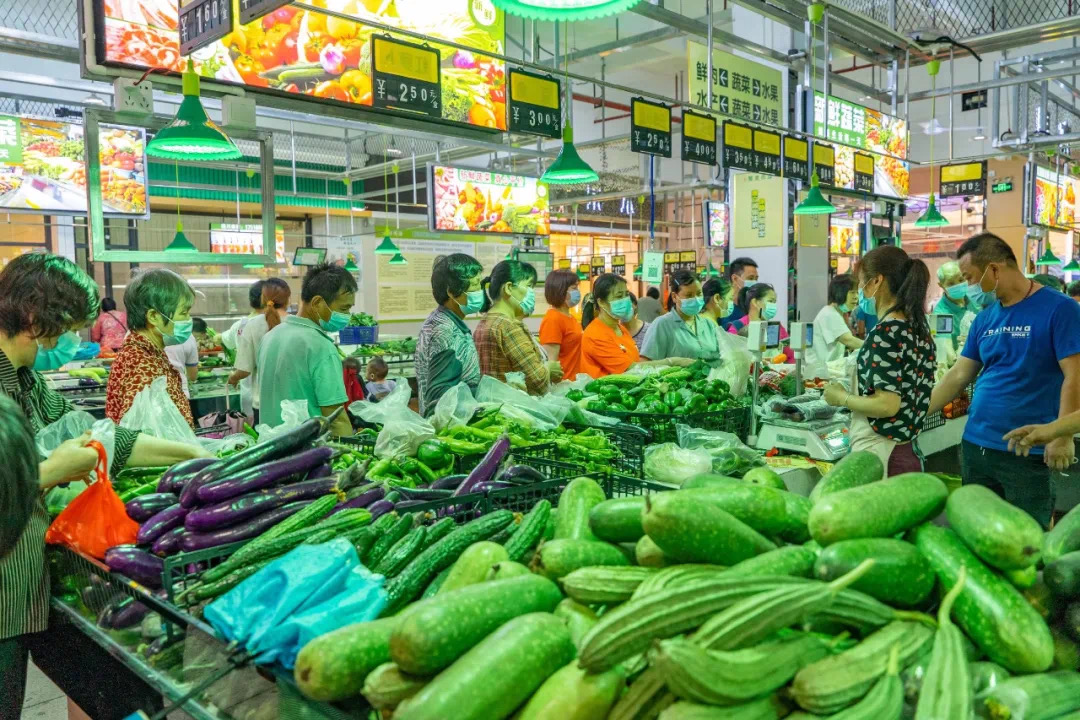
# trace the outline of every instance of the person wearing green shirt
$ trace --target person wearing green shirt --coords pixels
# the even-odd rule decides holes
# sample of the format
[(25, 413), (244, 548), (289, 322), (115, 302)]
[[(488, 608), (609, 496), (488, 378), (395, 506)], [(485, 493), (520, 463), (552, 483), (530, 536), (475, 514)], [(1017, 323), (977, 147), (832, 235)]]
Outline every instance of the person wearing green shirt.
[(938, 286), (943, 290), (943, 295), (934, 308), (934, 314), (948, 314), (954, 316), (952, 338), (954, 350), (957, 346), (957, 342), (964, 316), (970, 312), (967, 294), (967, 284), (956, 261), (949, 261), (940, 266), (937, 271)]
[(652, 323), (641, 346), (641, 356), (643, 360), (661, 360), (669, 358), (686, 358), (703, 360), (713, 367), (720, 364), (718, 337), (719, 327), (711, 318), (700, 316), (705, 304), (701, 282), (693, 273), (687, 270), (675, 272), (669, 280), (673, 309)]
[[(282, 323), (264, 336), (258, 359), (259, 375), (260, 421), (272, 427), (281, 424), (281, 403), (286, 400), (306, 400), (310, 416), (329, 416), (347, 402), (341, 355), (329, 333), (336, 333), (347, 325), (357, 289), (355, 277), (341, 266), (323, 263), (311, 267), (305, 275), (301, 289), (301, 302), (298, 315), (286, 317)], [(353, 429), (346, 413), (341, 413), (330, 428), (330, 435), (348, 436), (353, 434)]]

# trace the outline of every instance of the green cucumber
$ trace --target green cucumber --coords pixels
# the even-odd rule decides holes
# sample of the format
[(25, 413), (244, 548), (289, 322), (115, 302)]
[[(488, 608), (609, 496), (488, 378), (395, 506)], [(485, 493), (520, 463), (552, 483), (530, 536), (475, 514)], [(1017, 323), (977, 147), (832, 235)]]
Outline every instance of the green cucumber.
[(596, 481), (586, 477), (578, 477), (568, 483), (559, 497), (559, 510), (555, 526), (554, 539), (597, 540), (589, 526), (589, 514), (593, 508), (605, 500), (604, 490)]
[(533, 507), (528, 514), (523, 517), (519, 528), (505, 544), (507, 553), (510, 560), (520, 563), (525, 561), (543, 536), (544, 532), (553, 513), (550, 501), (541, 498)]
[(450, 592), (484, 581), (492, 566), (509, 558), (505, 546), (489, 541), (480, 541), (474, 543), (464, 550), (452, 566), (450, 573), (440, 589), (439, 594)]
[[(727, 512), (702, 500), (711, 491), (692, 490), (663, 493), (648, 497), (642, 523), (647, 535), (663, 552), (664, 556), (682, 562), (718, 564), (727, 566), (777, 548), (772, 542)], [(758, 490), (770, 490), (759, 486)]]
[(435, 595), (436, 595), (448, 576), (452, 568), (448, 567), (437, 574), (431, 581), (425, 589), (420, 599), (426, 599)]
[(298, 687), (306, 697), (319, 701), (335, 701), (358, 695), (368, 673), (380, 665), (390, 660), (389, 644), (392, 632), (398, 625), (401, 619), (394, 617), (351, 624), (317, 637), (307, 643), (297, 655), (294, 671), (294, 677)]
[(785, 546), (742, 561), (733, 566), (724, 572), (725, 577), (737, 575), (762, 575), (812, 577), (817, 554), (812, 550), (799, 546)]
[(1049, 564), (1068, 552), (1080, 551), (1080, 505), (1077, 505), (1057, 521), (1051, 529), (1045, 533), (1042, 546), (1042, 560), (1044, 564)]
[(966, 581), (953, 609), (953, 615), (968, 637), (993, 661), (1014, 672), (1043, 672), (1049, 667), (1053, 659), (1053, 641), (1046, 623), (1020, 592), (988, 568), (966, 547), (955, 533), (948, 529), (926, 524), (913, 531), (914, 544), (927, 559), (943, 586), (952, 587), (957, 581), (961, 567), (967, 569)]
[(792, 492), (780, 491), (785, 503), (784, 524), (777, 534), (778, 537), (786, 542), (794, 544), (803, 544), (811, 539), (808, 527), (809, 514), (812, 504), (809, 499)]
[(370, 567), (377, 567), (382, 559), (394, 545), (407, 535), (412, 529), (414, 525), (414, 516), (408, 513), (401, 515), (397, 522), (381, 536), (376, 540), (368, 554), (364, 564)]
[(551, 675), (574, 658), (574, 647), (568, 631), (561, 620), (547, 613), (530, 613), (506, 622), (437, 676), (414, 696), (400, 705), (394, 715), (394, 720), (497, 720), (507, 717), (520, 705)]
[(1043, 579), (1050, 591), (1056, 598), (1069, 599), (1080, 596), (1080, 551), (1074, 551), (1060, 556), (1043, 569)]
[(404, 613), (401, 622), (394, 629), (389, 642), (390, 659), (405, 672), (418, 675), (432, 675), (449, 666), (488, 635), (513, 618), (533, 612), (552, 612), (562, 598), (559, 588), (552, 582), (536, 574), (482, 583), (443, 593)]
[(932, 474), (914, 472), (899, 475), (875, 482), (828, 494), (817, 501), (810, 512), (808, 526), (813, 538), (823, 546), (842, 540), (872, 537), (891, 537), (938, 515), (944, 506), (948, 493), (946, 486)]
[(645, 534), (641, 524), (641, 517), (645, 502), (645, 496), (632, 496), (606, 500), (593, 507), (589, 515), (589, 525), (593, 533), (598, 539), (613, 543), (636, 542)]
[(991, 690), (1011, 676), (1009, 672), (997, 664), (986, 661), (969, 663), (969, 674), (973, 695), (980, 696), (986, 691)]
[(655, 543), (652, 539), (645, 535), (636, 543), (634, 548), (635, 562), (640, 566), (654, 568), (662, 568), (667, 566), (668, 564), (663, 552)]
[(386, 577), (392, 577), (402, 570), (412, 559), (422, 551), (427, 531), (427, 527), (420, 525), (411, 530), (388, 550), (373, 571)]
[(903, 607), (917, 606), (924, 602), (933, 590), (936, 578), (929, 562), (914, 546), (905, 541), (888, 538), (867, 538), (834, 543), (823, 549), (817, 559), (814, 569), (816, 576), (823, 581), (831, 581), (849, 572), (865, 560), (872, 559), (876, 562), (870, 570), (852, 585), (852, 589), (860, 591), (885, 602)]
[(950, 495), (946, 504), (946, 512), (950, 527), (979, 558), (992, 567), (1002, 570), (1021, 570), (1036, 564), (1040, 559), (1043, 540), (1043, 529), (1034, 518), (1023, 510), (1007, 502), (992, 490), (982, 485), (968, 484), (957, 489)]
[(1036, 564), (1028, 567), (1020, 570), (1014, 570), (1002, 571), (1002, 575), (1015, 587), (1022, 590), (1025, 590), (1034, 586), (1038, 579), (1039, 575)]
[(505, 560), (494, 564), (489, 570), (484, 580), (490, 580), (505, 579), (518, 576), (530, 574), (531, 572), (528, 567), (520, 563), (509, 560)]
[(548, 514), (547, 522), (545, 523), (543, 533), (541, 539), (544, 540), (550, 540), (554, 539), (557, 520), (557, 509), (552, 508)]
[(427, 527), (427, 532), (425, 536), (423, 547), (425, 549), (444, 537), (456, 528), (455, 520), (451, 517), (444, 517)]
[(625, 672), (619, 667), (600, 674), (588, 674), (572, 662), (550, 676), (535, 692), (520, 712), (515, 715), (515, 720), (593, 720), (605, 717), (625, 686)]
[(775, 489), (782, 490), (788, 490), (781, 476), (774, 470), (767, 466), (752, 468), (743, 475), (742, 481), (762, 485)]
[(587, 606), (577, 602), (570, 598), (566, 598), (560, 602), (553, 613), (565, 622), (570, 634), (575, 648), (580, 649), (584, 638), (598, 621), (598, 617), (594, 611)]
[[(726, 512), (756, 531), (765, 535), (775, 535), (787, 528), (789, 524), (786, 513), (786, 504), (782, 492), (773, 488), (740, 481), (720, 487), (683, 490), (675, 491), (682, 501), (700, 504), (703, 509), (716, 509)], [(662, 495), (669, 495), (673, 493), (650, 496), (651, 501), (659, 500)]]
[(630, 564), (621, 550), (611, 544), (599, 541), (564, 539), (557, 539), (542, 544), (538, 550), (534, 564), (534, 570), (553, 580), (559, 579), (580, 568), (605, 565), (616, 566)]
[(811, 492), (810, 497), (811, 503), (815, 504), (822, 498), (830, 494), (881, 480), (885, 474), (885, 469), (881, 461), (876, 454), (868, 451), (852, 451), (833, 466), (831, 470), (817, 483)]

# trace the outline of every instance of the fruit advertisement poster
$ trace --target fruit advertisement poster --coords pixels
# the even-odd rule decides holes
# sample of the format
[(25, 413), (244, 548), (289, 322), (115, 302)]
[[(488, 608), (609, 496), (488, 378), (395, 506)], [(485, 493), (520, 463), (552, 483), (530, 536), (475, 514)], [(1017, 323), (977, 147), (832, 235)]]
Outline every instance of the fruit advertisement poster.
[[(76, 124), (0, 114), (0, 210), (60, 214), (86, 214), (87, 208), (85, 153), (83, 126)], [(99, 136), (103, 208), (106, 215), (147, 216), (146, 177), (144, 163), (145, 135), (141, 129), (101, 125)]]
[(827, 106), (823, 94), (815, 92), (815, 135), (826, 137), (826, 119), (828, 119), (828, 138), (844, 145), (836, 145), (836, 187), (854, 189), (854, 147), (871, 152), (874, 157), (874, 195), (904, 198), (909, 193), (910, 165), (905, 160), (908, 155), (908, 129), (906, 120), (830, 96)]
[[(261, 223), (210, 223), (210, 236), (211, 252), (230, 254), (263, 254), (263, 228)], [(276, 263), (285, 264), (285, 240), (284, 229), (282, 225), (275, 225)]]
[(1036, 170), (1033, 182), (1034, 188), (1032, 195), (1032, 223), (1053, 228), (1069, 230), (1074, 228), (1076, 221), (1077, 180), (1065, 173), (1059, 174), (1053, 170), (1036, 165)]
[[(505, 62), (484, 56), (484, 52), (504, 53), (504, 15), (488, 0), (310, 0), (301, 8), (299, 3), (283, 7), (236, 29), (220, 40), (194, 52), (192, 56), (198, 74), (219, 81), (350, 104), (372, 106), (371, 36), (379, 31), (369, 25), (321, 13), (321, 8), (475, 48), (475, 53), (432, 44), (440, 53), (443, 120), (505, 130)], [(186, 63), (179, 50), (177, 0), (94, 0), (97, 19), (98, 58), (106, 64), (181, 71)], [(408, 42), (418, 42), (414, 37), (396, 36)]]
[(548, 186), (536, 178), (478, 169), (430, 166), (431, 178), (429, 197), (432, 229), (437, 231), (515, 234), (546, 236), (550, 234), (550, 220)]

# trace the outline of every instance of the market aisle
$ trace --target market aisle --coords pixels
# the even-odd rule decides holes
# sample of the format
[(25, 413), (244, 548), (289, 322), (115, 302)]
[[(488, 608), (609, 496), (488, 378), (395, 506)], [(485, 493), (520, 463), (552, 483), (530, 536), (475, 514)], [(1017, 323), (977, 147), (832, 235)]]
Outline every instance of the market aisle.
[(67, 699), (61, 690), (31, 662), (27, 674), (27, 682), (22, 715), (23, 720), (67, 720)]

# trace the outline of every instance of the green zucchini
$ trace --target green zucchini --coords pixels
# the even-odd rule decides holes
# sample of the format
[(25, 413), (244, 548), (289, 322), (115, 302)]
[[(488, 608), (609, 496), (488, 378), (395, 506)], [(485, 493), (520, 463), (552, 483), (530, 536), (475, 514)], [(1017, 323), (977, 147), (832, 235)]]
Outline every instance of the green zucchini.
[(428, 528), (421, 525), (411, 530), (388, 550), (373, 571), (386, 577), (392, 577), (402, 570), (412, 559), (422, 551)]
[(520, 527), (505, 544), (509, 560), (521, 563), (525, 561), (543, 536), (546, 527), (552, 514), (551, 503), (545, 499), (540, 499), (533, 507), (528, 514), (523, 517)]
[(782, 492), (770, 487), (741, 482), (727, 484), (721, 487), (681, 490), (671, 493), (652, 494), (649, 499), (653, 504), (663, 498), (660, 496), (678, 495), (683, 504), (698, 504), (704, 513), (716, 509), (726, 512), (755, 530), (765, 535), (775, 535), (784, 530), (788, 525), (785, 500)]
[(439, 594), (450, 592), (484, 581), (493, 565), (508, 560), (507, 550), (502, 545), (489, 541), (478, 541), (465, 549), (454, 563), (449, 575), (439, 590)]
[(559, 603), (555, 610), (554, 614), (565, 622), (575, 647), (579, 649), (582, 645), (582, 641), (599, 619), (595, 612), (588, 607), (567, 597)]
[[(739, 562), (727, 570), (725, 575), (729, 577), (735, 575), (766, 575), (808, 577), (812, 577), (817, 556), (814, 551), (800, 546), (785, 546)], [(832, 580), (837, 578), (827, 578)]]
[(572, 662), (548, 677), (532, 696), (521, 711), (515, 715), (515, 720), (594, 720), (604, 718), (625, 686), (625, 674), (620, 667), (598, 674), (588, 674)]
[(654, 568), (626, 566), (579, 567), (561, 579), (562, 588), (570, 598), (585, 604), (610, 604), (619, 603), (629, 599), (640, 584), (659, 570)]
[(378, 666), (366, 676), (361, 693), (368, 702), (377, 710), (391, 710), (406, 699), (416, 694), (430, 679), (405, 674), (392, 661)]
[(777, 695), (772, 695), (735, 706), (719, 707), (683, 701), (672, 704), (659, 712), (658, 720), (779, 720), (787, 715), (787, 707)]
[(952, 608), (966, 581), (966, 572), (962, 567), (956, 584), (948, 591), (938, 610), (938, 626), (930, 659), (921, 688), (914, 720), (936, 720), (948, 718), (970, 718), (973, 710), (973, 697), (967, 660), (962, 643), (962, 634), (952, 621), (950, 615)]
[(927, 524), (917, 528), (913, 533), (915, 545), (929, 561), (942, 585), (948, 587), (955, 585), (961, 568), (967, 568), (967, 579), (953, 609), (953, 615), (968, 637), (993, 661), (1014, 672), (1041, 672), (1049, 667), (1053, 658), (1053, 642), (1045, 622), (1019, 591), (984, 565), (960, 540), (951, 530)]
[(390, 660), (389, 642), (392, 632), (401, 620), (395, 617), (376, 620), (351, 624), (317, 637), (306, 643), (297, 656), (294, 671), (294, 677), (298, 687), (306, 697), (319, 701), (335, 701), (354, 696), (360, 692), (364, 681), (369, 672)]
[(632, 496), (605, 500), (592, 508), (589, 515), (589, 525), (593, 533), (598, 539), (613, 543), (636, 542), (645, 534), (641, 524), (641, 517), (645, 502), (645, 496)]
[(413, 515), (406, 513), (400, 516), (396, 523), (375, 541), (364, 562), (368, 567), (377, 567), (383, 558), (395, 544), (407, 535), (414, 527), (415, 519)]
[(553, 580), (559, 579), (580, 568), (605, 565), (611, 566), (628, 565), (629, 561), (620, 549), (606, 542), (591, 540), (557, 539), (541, 544), (534, 561), (534, 570)]
[(390, 637), (390, 658), (405, 672), (418, 675), (432, 675), (446, 668), (489, 634), (513, 618), (532, 612), (552, 612), (562, 598), (557, 585), (536, 574), (478, 584), (441, 594), (406, 612)]
[(652, 568), (665, 568), (668, 564), (663, 552), (649, 536), (645, 535), (636, 542), (634, 552), (635, 558), (635, 562), (640, 566)]
[(795, 493), (786, 491), (780, 491), (785, 503), (784, 525), (778, 532), (777, 536), (786, 542), (796, 544), (804, 543), (811, 539), (808, 527), (809, 514), (812, 504), (809, 499)]
[(1049, 564), (1065, 554), (1076, 551), (1080, 551), (1080, 505), (1077, 505), (1057, 521), (1051, 529), (1045, 533), (1042, 545), (1042, 560), (1044, 564)]
[(1020, 508), (1009, 503), (992, 490), (982, 485), (968, 484), (957, 489), (950, 495), (946, 504), (946, 512), (951, 528), (977, 556), (990, 566), (1004, 571), (1025, 569), (1036, 564), (1040, 560), (1043, 540), (1042, 527), (1033, 517)]
[(1080, 673), (1073, 671), (1058, 671), (1054, 672), (1012, 677), (1001, 682), (981, 700), (982, 711), (992, 720), (1052, 720), (1080, 709)]
[(604, 490), (597, 482), (587, 477), (579, 477), (570, 481), (559, 496), (559, 510), (555, 526), (554, 539), (597, 540), (589, 526), (589, 514), (593, 508), (605, 500)]
[(531, 573), (528, 567), (520, 563), (509, 560), (505, 560), (497, 563), (492, 566), (485, 577), (485, 580), (505, 579), (522, 575), (526, 575)]
[(948, 493), (947, 488), (936, 476), (925, 473), (906, 473), (872, 483), (830, 493), (818, 499), (810, 512), (808, 526), (813, 538), (823, 546), (842, 540), (872, 537), (891, 537), (936, 516), (944, 506)]
[(822, 498), (833, 493), (879, 481), (885, 476), (885, 468), (877, 455), (869, 451), (854, 451), (849, 453), (833, 466), (815, 486), (810, 493), (810, 502), (815, 504)]
[(1043, 571), (1043, 579), (1050, 591), (1058, 598), (1069, 599), (1080, 596), (1080, 551), (1074, 551), (1060, 556), (1052, 562), (1046, 565)]
[(530, 613), (506, 622), (437, 676), (414, 696), (400, 705), (394, 715), (395, 720), (498, 720), (508, 716), (535, 692), (544, 680), (573, 659), (574, 647), (568, 631), (561, 620), (547, 613)]
[(868, 559), (875, 559), (875, 565), (852, 588), (883, 601), (903, 607), (914, 607), (924, 602), (933, 590), (936, 578), (930, 564), (914, 546), (904, 541), (887, 538), (867, 538), (841, 541), (830, 545), (822, 550), (813, 569), (819, 580), (830, 581), (841, 576)]
[(642, 523), (647, 535), (663, 552), (664, 556), (683, 562), (718, 564), (728, 566), (776, 548), (774, 544), (752, 528), (718, 507), (702, 502), (701, 493), (710, 491), (693, 490), (664, 493), (648, 497)]

